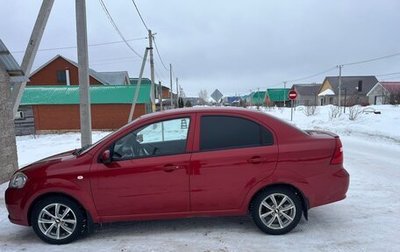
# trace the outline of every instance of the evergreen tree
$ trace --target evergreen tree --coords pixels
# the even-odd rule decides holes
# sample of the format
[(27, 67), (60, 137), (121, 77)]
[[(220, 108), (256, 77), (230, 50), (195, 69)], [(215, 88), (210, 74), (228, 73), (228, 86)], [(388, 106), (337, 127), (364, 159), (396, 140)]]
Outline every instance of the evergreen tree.
[(184, 106), (184, 102), (182, 97), (179, 97), (178, 102), (178, 106), (179, 108), (183, 108)]
[(192, 105), (190, 101), (188, 99), (185, 104), (185, 107), (192, 107)]

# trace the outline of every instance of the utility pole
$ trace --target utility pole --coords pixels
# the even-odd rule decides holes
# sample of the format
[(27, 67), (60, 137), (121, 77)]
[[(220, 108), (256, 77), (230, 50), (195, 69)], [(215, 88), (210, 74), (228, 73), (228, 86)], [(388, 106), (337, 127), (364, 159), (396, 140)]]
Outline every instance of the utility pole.
[(170, 68), (169, 71), (170, 69), (170, 104), (172, 110), (174, 108), (173, 103), (173, 90), (172, 75), (172, 64), (169, 64)]
[(81, 147), (88, 145), (92, 143), (92, 138), (91, 113), (90, 103), (89, 84), (89, 74), (88, 51), (87, 34), (86, 11), (86, 0), (75, 0), (76, 14), (77, 43), (78, 65), (79, 88), (80, 100), (80, 117), (81, 139)]
[(152, 42), (153, 38), (153, 35), (151, 31), (152, 30), (148, 30), (149, 43), (150, 57), (150, 62), (151, 80), (151, 87), (150, 92), (151, 92), (150, 96), (151, 102), (152, 112), (154, 112), (156, 111), (155, 100), (155, 82), (154, 71), (154, 67), (153, 48)]
[(340, 108), (341, 104), (341, 94), (342, 78), (341, 73), (343, 65), (339, 65), (337, 66), (339, 69), (338, 86), (338, 105)]
[(176, 89), (177, 93), (176, 100), (176, 106), (179, 107), (178, 105), (179, 97), (179, 90), (178, 77), (176, 77)]
[(135, 109), (140, 90), (140, 87), (144, 70), (146, 62), (149, 49), (150, 48), (146, 48), (145, 51), (142, 63), (140, 72), (139, 77), (136, 88), (132, 104), (131, 109), (129, 114), (128, 123), (132, 121)]
[[(54, 1), (55, 0), (43, 0), (40, 10), (38, 15), (30, 38), (21, 64), (21, 69), (27, 77), (29, 77), (35, 57), (47, 23)], [(14, 87), (11, 94), (10, 99), (12, 101), (13, 111), (13, 117), (15, 117), (19, 107), (26, 84), (26, 81), (23, 82), (15, 83)]]
[(12, 109), (10, 99), (11, 92), (10, 83), (10, 77), (6, 70), (0, 64), (0, 130), (0, 142), (1, 146), (0, 157), (1, 166), (0, 171), (0, 184), (1, 184), (9, 180), (11, 176), (18, 168), (18, 163), (16, 143), (14, 121), (13, 119), (15, 115), (12, 114)]
[(288, 82), (284, 81), (284, 85), (283, 96), (283, 107), (286, 107), (286, 98), (285, 96), (286, 84)]
[(163, 109), (163, 105), (162, 98), (163, 100), (162, 89), (162, 85), (161, 81), (159, 81), (159, 85), (158, 90), (159, 90), (158, 94), (159, 92), (158, 99), (159, 97), (160, 111), (164, 110)]
[(344, 107), (344, 113), (346, 113), (347, 99), (347, 88), (344, 88), (344, 105), (343, 103)]

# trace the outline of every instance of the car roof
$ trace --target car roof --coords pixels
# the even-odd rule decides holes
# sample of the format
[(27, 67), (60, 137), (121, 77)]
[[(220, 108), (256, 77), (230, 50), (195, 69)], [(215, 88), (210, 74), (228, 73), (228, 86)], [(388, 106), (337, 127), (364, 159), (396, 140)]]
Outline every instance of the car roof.
[(259, 111), (250, 109), (234, 107), (192, 107), (188, 108), (183, 108), (173, 109), (147, 114), (140, 117), (141, 118), (146, 119), (156, 117), (160, 117), (170, 115), (175, 115), (191, 113), (199, 113), (197, 112), (205, 113), (209, 112), (214, 113), (219, 113), (217, 112), (226, 113), (241, 113), (241, 114), (245, 113), (262, 114), (266, 114)]

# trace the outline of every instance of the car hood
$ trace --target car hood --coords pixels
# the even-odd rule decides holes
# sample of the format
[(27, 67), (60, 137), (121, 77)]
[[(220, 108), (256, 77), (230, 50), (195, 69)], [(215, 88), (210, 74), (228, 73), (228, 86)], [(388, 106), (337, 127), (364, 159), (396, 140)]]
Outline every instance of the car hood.
[(53, 165), (54, 164), (69, 160), (76, 159), (76, 156), (72, 153), (76, 150), (70, 150), (65, 152), (53, 155), (37, 161), (26, 166), (20, 169), (22, 171), (26, 171), (26, 170), (40, 167)]

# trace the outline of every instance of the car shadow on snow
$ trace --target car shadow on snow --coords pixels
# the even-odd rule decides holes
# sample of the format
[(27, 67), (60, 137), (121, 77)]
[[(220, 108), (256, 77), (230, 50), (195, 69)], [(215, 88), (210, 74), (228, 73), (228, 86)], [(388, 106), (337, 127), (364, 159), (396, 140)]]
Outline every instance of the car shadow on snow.
[[(93, 233), (69, 245), (77, 244), (94, 243), (105, 240), (112, 242), (122, 240), (128, 237), (130, 239), (135, 238), (139, 240), (146, 239), (155, 235), (163, 239), (166, 238), (179, 236), (188, 237), (195, 237), (198, 239), (205, 239), (215, 237), (250, 235), (254, 237), (269, 237), (274, 240), (287, 239), (294, 236), (306, 236), (318, 230), (321, 231), (319, 221), (327, 218), (323, 211), (313, 211), (310, 217), (314, 221), (306, 221), (303, 217), (298, 226), (288, 234), (281, 236), (269, 236), (260, 231), (253, 222), (250, 216), (228, 217), (200, 217), (181, 219), (140, 221), (109, 223), (99, 225), (95, 225)], [(23, 227), (19, 227), (13, 231), (16, 231), (8, 233), (7, 237), (0, 237), (0, 241), (3, 243), (0, 247), (7, 248), (8, 245), (19, 244), (19, 248), (33, 244), (45, 244), (35, 234), (31, 228)], [(332, 219), (331, 225), (335, 221)]]
[(239, 217), (201, 217), (180, 219), (162, 220), (139, 221), (112, 223), (108, 223), (100, 225), (96, 225), (94, 232), (95, 237), (104, 235), (108, 236), (117, 233), (123, 233), (131, 235), (145, 236), (151, 234), (166, 234), (186, 232), (204, 232), (204, 233), (212, 231), (219, 232), (223, 232), (227, 230), (235, 232), (251, 231), (258, 232), (258, 230), (254, 225), (250, 217), (246, 216)]
[[(116, 238), (117, 240), (121, 235), (132, 237), (147, 237), (151, 235), (174, 235), (187, 234), (207, 236), (210, 234), (223, 234), (228, 233), (235, 234), (252, 234), (262, 236), (266, 235), (256, 227), (250, 216), (241, 216), (239, 217), (199, 217), (182, 219), (164, 220), (138, 221), (131, 222), (111, 223), (96, 226), (93, 233), (87, 238), (92, 239)], [(298, 227), (291, 231), (290, 234), (294, 234), (301, 230), (299, 226), (307, 225), (306, 221), (302, 218)]]

